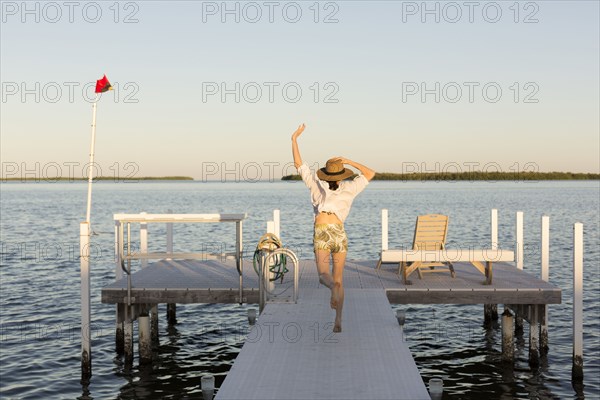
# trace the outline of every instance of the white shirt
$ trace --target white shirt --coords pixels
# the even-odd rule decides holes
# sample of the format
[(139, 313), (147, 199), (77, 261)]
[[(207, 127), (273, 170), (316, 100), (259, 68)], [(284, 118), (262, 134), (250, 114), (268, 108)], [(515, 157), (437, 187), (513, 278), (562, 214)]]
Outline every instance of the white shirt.
[(298, 172), (306, 185), (310, 190), (313, 207), (315, 216), (324, 211), (333, 212), (343, 223), (348, 216), (353, 201), (356, 196), (365, 189), (369, 182), (362, 174), (356, 177), (351, 181), (341, 181), (337, 190), (330, 190), (328, 183), (317, 178), (316, 173), (311, 172), (308, 166), (304, 163), (298, 168)]

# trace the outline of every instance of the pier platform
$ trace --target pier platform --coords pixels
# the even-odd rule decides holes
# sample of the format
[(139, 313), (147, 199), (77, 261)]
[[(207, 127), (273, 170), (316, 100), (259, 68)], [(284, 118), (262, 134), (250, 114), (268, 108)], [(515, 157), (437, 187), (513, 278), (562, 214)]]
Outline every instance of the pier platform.
[[(293, 399), (300, 398), (323, 399), (428, 399), (429, 395), (408, 347), (403, 338), (402, 330), (392, 312), (389, 304), (484, 304), (485, 318), (497, 318), (496, 304), (503, 304), (521, 318), (530, 322), (530, 364), (538, 363), (538, 349), (547, 348), (547, 305), (561, 303), (561, 289), (507, 263), (495, 263), (493, 283), (487, 285), (481, 272), (468, 263), (454, 263), (455, 278), (448, 273), (426, 274), (423, 279), (413, 278), (411, 284), (405, 284), (394, 265), (377, 268), (377, 260), (347, 260), (344, 275), (345, 296), (342, 333), (332, 334), (335, 313), (329, 306), (329, 291), (320, 285), (314, 260), (299, 260), (299, 291), (297, 303), (271, 302), (266, 304), (217, 394), (217, 399)], [(102, 302), (117, 304), (117, 333), (123, 326), (126, 357), (132, 358), (132, 321), (124, 316), (127, 299), (131, 300), (134, 319), (144, 314), (144, 325), (147, 330), (148, 310), (155, 309), (158, 303), (168, 303), (172, 308), (175, 303), (240, 303), (239, 276), (236, 260), (197, 260), (169, 259), (151, 263), (131, 275), (131, 292), (129, 298), (127, 277), (102, 288)], [(243, 289), (241, 302), (259, 303), (259, 280), (250, 261), (242, 264)], [(512, 343), (512, 333), (503, 330), (503, 342)], [(507, 358), (512, 357), (512, 344), (507, 347)], [(293, 279), (286, 276), (283, 282), (293, 285)], [(157, 321), (156, 312), (152, 311), (153, 319)]]
[[(561, 300), (561, 289), (507, 263), (495, 263), (494, 268), (494, 282), (484, 286), (482, 274), (468, 263), (455, 263), (456, 278), (444, 273), (429, 274), (422, 279), (414, 277), (411, 285), (404, 285), (394, 265), (385, 265), (377, 269), (377, 260), (347, 260), (344, 275), (344, 285), (346, 289), (381, 289), (391, 304), (559, 304)], [(239, 303), (239, 277), (234, 260), (162, 260), (150, 264), (146, 267), (132, 274), (132, 304), (179, 303)], [(251, 262), (245, 261), (243, 272), (243, 303), (258, 303), (258, 279)], [(318, 276), (314, 260), (300, 260), (300, 277), (299, 284), (300, 294), (304, 289), (319, 288)], [(127, 290), (127, 281), (126, 277), (102, 288), (102, 303), (124, 303)]]

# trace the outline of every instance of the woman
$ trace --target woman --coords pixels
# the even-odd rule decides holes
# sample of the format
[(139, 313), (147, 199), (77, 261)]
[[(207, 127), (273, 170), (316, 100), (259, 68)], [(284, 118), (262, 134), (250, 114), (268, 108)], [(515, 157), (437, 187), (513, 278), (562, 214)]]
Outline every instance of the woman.
[[(333, 332), (341, 332), (342, 311), (344, 299), (343, 272), (348, 244), (343, 222), (347, 217), (354, 199), (367, 185), (376, 173), (369, 168), (353, 161), (340, 157), (333, 158), (327, 161), (326, 166), (317, 171), (316, 177), (302, 160), (297, 143), (297, 139), (305, 129), (305, 125), (301, 124), (292, 136), (292, 147), (294, 164), (311, 193), (311, 198), (315, 214), (314, 221), (314, 250), (320, 283), (328, 287), (331, 291), (330, 307), (336, 310), (336, 314)], [(351, 181), (342, 181), (354, 174), (352, 170), (345, 168), (344, 163), (356, 168), (362, 173)], [(330, 257), (333, 264), (333, 275), (329, 270)]]

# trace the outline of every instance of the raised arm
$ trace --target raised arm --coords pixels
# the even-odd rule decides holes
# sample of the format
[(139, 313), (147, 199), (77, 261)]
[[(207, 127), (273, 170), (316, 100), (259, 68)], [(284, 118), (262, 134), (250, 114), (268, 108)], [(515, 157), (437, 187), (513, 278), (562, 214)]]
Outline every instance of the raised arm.
[(358, 169), (365, 177), (368, 181), (372, 180), (375, 175), (375, 171), (363, 165), (351, 160), (342, 157), (338, 157), (338, 158), (342, 163)]
[(298, 127), (298, 129), (293, 133), (292, 138), (292, 148), (294, 163), (295, 167), (298, 168), (302, 165), (303, 161), (302, 160), (297, 142), (297, 138), (301, 135), (305, 128), (305, 124), (303, 124)]

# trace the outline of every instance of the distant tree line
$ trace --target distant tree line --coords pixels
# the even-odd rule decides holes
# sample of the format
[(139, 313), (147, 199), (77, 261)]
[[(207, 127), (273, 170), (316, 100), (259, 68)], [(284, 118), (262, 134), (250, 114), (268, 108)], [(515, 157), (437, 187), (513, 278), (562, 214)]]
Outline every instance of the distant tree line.
[[(390, 173), (384, 172), (375, 174), (373, 180), (392, 181), (468, 181), (474, 180), (477, 181), (513, 181), (520, 180), (525, 181), (548, 180), (600, 180), (600, 174), (596, 173), (547, 172), (495, 172), (467, 171), (465, 172), (450, 172), (428, 173), (411, 173), (407, 174), (397, 173)], [(282, 176), (282, 180), (289, 181), (301, 180), (300, 175), (295, 175)]]

